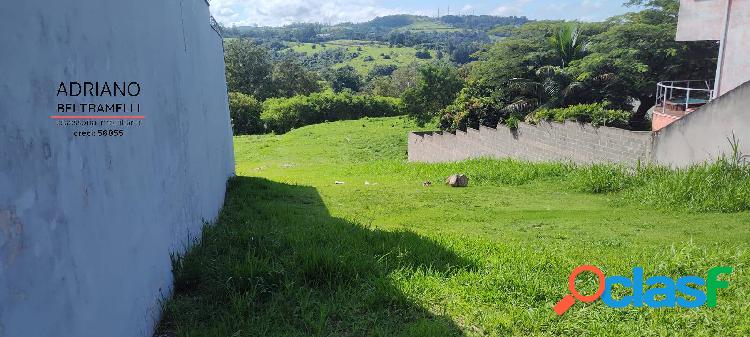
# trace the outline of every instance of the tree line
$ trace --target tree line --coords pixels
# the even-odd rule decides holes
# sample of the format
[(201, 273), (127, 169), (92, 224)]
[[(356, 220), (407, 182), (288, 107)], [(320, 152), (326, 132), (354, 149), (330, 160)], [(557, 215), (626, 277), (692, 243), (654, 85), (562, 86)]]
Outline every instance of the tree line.
[(627, 0), (626, 5), (644, 7), (641, 11), (613, 17), (601, 22), (538, 21), (494, 30), (508, 36), (496, 42), (478, 44), (465, 63), (449, 58), (435, 59), (426, 64), (376, 66), (364, 77), (348, 66), (330, 65), (312, 67), (304, 63), (305, 59), (291, 55), (280, 58), (271, 57), (272, 51), (253, 40), (241, 39), (228, 43), (226, 49), (228, 90), (250, 95), (261, 102), (271, 98), (305, 96), (320, 92), (342, 93), (396, 98), (400, 108), (392, 110), (406, 113), (422, 123), (434, 123), (444, 130), (476, 128), (481, 124), (492, 128), (502, 123), (512, 127), (520, 121), (534, 122), (543, 119), (569, 118), (633, 129), (647, 129), (649, 125), (646, 113), (655, 102), (654, 93), (657, 81), (676, 79), (708, 79), (713, 77), (718, 51), (716, 42), (674, 42), (677, 20), (678, 0)]

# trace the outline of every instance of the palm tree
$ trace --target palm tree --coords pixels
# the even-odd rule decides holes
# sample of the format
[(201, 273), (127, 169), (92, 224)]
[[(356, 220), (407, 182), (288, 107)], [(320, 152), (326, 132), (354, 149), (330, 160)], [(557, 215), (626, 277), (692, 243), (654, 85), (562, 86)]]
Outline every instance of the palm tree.
[(510, 104), (506, 105), (503, 109), (507, 114), (513, 114), (519, 116), (524, 116), (529, 113), (540, 108), (554, 108), (563, 107), (573, 104), (578, 104), (586, 101), (589, 91), (605, 89), (615, 82), (616, 76), (610, 73), (604, 74), (582, 81), (572, 79), (565, 73), (561, 67), (553, 66), (542, 66), (536, 70), (536, 80), (519, 78), (512, 79), (509, 84), (509, 88), (514, 98)]
[(561, 61), (561, 65), (564, 69), (571, 61), (581, 58), (585, 52), (587, 44), (581, 35), (578, 24), (573, 22), (566, 22), (561, 24), (557, 31), (550, 37), (548, 41), (558, 55)]
[(544, 66), (537, 69), (536, 74), (537, 80), (533, 79), (515, 78), (510, 80), (509, 87), (510, 91), (514, 97), (511, 103), (504, 108), (505, 112), (523, 116), (530, 112), (540, 108), (552, 108), (562, 106), (566, 97), (577, 89), (580, 83), (576, 82), (571, 82), (562, 72), (562, 68), (555, 66)]

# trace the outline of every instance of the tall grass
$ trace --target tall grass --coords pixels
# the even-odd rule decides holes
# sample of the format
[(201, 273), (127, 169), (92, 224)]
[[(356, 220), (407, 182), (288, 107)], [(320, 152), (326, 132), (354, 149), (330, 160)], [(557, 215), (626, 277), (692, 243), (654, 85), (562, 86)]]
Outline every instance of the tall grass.
[(633, 187), (624, 194), (625, 198), (635, 203), (666, 209), (684, 209), (702, 212), (736, 212), (750, 210), (750, 166), (737, 166), (726, 160), (720, 160), (712, 164), (705, 164), (682, 169), (672, 170), (661, 167), (651, 167), (640, 170), (631, 178)]
[(506, 159), (477, 159), (448, 163), (406, 163), (394, 161), (379, 162), (352, 169), (351, 174), (375, 174), (408, 181), (423, 180), (440, 183), (449, 175), (459, 173), (468, 175), (472, 186), (521, 185), (533, 182), (547, 182), (557, 184), (570, 190), (595, 194), (609, 193), (618, 196), (621, 201), (642, 207), (699, 212), (737, 212), (750, 210), (750, 166), (738, 164), (729, 159), (722, 158), (715, 162), (677, 169), (651, 165), (634, 168), (611, 164), (576, 165), (571, 163), (536, 163)]

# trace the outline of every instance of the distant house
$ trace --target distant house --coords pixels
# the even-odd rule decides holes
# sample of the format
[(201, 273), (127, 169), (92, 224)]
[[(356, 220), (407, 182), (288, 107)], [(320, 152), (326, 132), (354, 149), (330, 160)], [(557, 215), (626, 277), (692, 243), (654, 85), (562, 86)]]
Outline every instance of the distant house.
[(695, 80), (667, 81), (659, 83), (657, 90), (657, 104), (653, 116), (653, 130), (659, 130), (693, 111), (699, 107), (750, 80), (750, 0), (681, 0), (676, 41), (700, 41), (711, 40), (720, 42), (720, 47), (716, 75), (714, 80)]

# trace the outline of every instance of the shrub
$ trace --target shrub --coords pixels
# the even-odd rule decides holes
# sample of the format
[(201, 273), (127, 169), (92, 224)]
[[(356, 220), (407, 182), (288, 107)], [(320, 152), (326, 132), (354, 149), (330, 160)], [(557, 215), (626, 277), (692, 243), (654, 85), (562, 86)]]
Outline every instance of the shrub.
[(329, 92), (315, 93), (308, 96), (297, 96), (289, 98), (273, 98), (265, 101), (263, 105), (263, 111), (261, 118), (266, 127), (267, 132), (285, 133), (291, 129), (327, 121), (348, 120), (366, 117), (379, 117), (394, 116), (403, 114), (404, 110), (399, 99), (387, 97), (364, 95), (356, 95), (349, 92), (335, 93)]
[(595, 126), (610, 126), (626, 128), (630, 117), (632, 113), (628, 111), (609, 109), (609, 102), (602, 103), (584, 104), (570, 106), (565, 108), (547, 109), (540, 109), (528, 115), (526, 119), (529, 122), (535, 124), (543, 120), (551, 120), (561, 122), (567, 120), (571, 120), (590, 123)]
[(417, 57), (419, 59), (431, 59), (432, 57), (429, 51), (427, 50), (419, 50), (415, 52), (415, 57)]
[(514, 116), (510, 119), (507, 112), (503, 111), (501, 105), (497, 103), (495, 99), (491, 97), (484, 97), (472, 94), (471, 89), (465, 86), (459, 93), (455, 100), (441, 111), (440, 128), (444, 131), (464, 130), (468, 127), (478, 129), (480, 125), (492, 128), (496, 128), (499, 123), (505, 122), (511, 128), (516, 128), (518, 124), (518, 118)]
[(376, 77), (381, 76), (390, 76), (394, 71), (398, 69), (397, 65), (393, 64), (376, 64), (368, 73), (366, 77), (367, 81), (369, 81)]
[(359, 91), (362, 85), (362, 78), (352, 66), (347, 65), (343, 67), (331, 70), (326, 76), (331, 85), (333, 91), (338, 93), (347, 89), (354, 91)]
[(229, 99), (230, 117), (231, 115), (233, 132), (236, 135), (261, 133), (263, 129), (260, 120), (262, 109), (262, 104), (253, 97), (252, 96), (237, 92), (232, 92), (228, 93)]
[(363, 58), (363, 61), (367, 62), (371, 62), (375, 60), (372, 56), (367, 56)]

